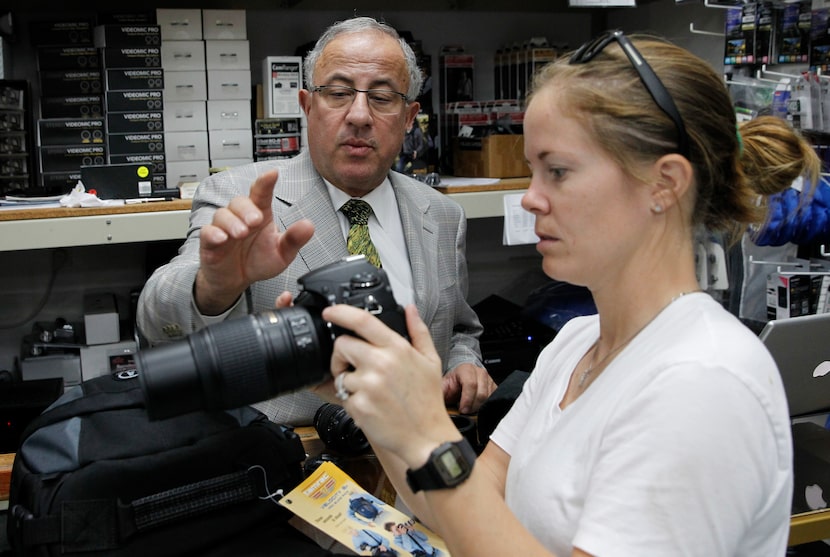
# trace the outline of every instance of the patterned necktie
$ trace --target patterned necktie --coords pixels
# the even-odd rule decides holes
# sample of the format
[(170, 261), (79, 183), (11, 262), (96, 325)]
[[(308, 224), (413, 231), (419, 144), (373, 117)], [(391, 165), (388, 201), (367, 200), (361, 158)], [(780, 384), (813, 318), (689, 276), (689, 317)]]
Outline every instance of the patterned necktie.
[(372, 242), (369, 234), (368, 221), (369, 216), (372, 212), (372, 208), (367, 202), (357, 199), (351, 199), (343, 205), (340, 209), (346, 216), (350, 224), (347, 241), (347, 247), (350, 254), (361, 254), (365, 255), (370, 263), (380, 268), (382, 265), (376, 248)]

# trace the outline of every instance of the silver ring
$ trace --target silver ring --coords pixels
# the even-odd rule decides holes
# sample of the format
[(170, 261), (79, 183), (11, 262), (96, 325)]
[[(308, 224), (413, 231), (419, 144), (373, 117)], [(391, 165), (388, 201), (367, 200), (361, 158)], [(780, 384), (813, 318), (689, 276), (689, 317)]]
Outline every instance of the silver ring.
[(335, 395), (339, 401), (345, 401), (349, 398), (350, 394), (345, 388), (343, 384), (345, 378), (346, 372), (342, 372), (335, 378), (334, 385), (335, 383), (336, 393)]

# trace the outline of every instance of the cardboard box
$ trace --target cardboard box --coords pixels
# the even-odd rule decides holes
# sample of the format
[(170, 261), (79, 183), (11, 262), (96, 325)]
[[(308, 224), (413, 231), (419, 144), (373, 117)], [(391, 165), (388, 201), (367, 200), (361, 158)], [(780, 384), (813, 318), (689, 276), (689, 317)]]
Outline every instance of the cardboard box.
[(159, 111), (164, 109), (163, 94), (163, 90), (128, 90), (124, 91), (110, 91), (106, 92), (105, 103), (107, 113), (123, 112)]
[(251, 117), (251, 104), (249, 100), (208, 100), (206, 105), (207, 121), (207, 130), (246, 130), (251, 131), (252, 118)]
[(160, 111), (141, 111), (139, 112), (123, 112), (107, 113), (106, 117), (107, 127), (107, 133), (126, 133), (160, 132), (164, 131), (163, 120), (163, 113)]
[(821, 295), (824, 276), (821, 272), (813, 273), (791, 273), (778, 272), (767, 275), (767, 315), (769, 319), (778, 319), (802, 316), (816, 313)]
[(160, 68), (151, 68), (149, 69), (114, 69), (105, 71), (107, 91), (164, 90), (164, 71)]
[(172, 41), (162, 41), (161, 50), (161, 62), (162, 68), (166, 71), (205, 71), (206, 67), (205, 50), (204, 40), (174, 40)]
[(85, 346), (80, 349), (81, 373), (84, 381), (103, 375), (114, 375), (131, 371), (135, 371), (136, 366), (135, 361), (136, 343), (132, 340), (125, 340), (113, 343)]
[(100, 64), (98, 50), (91, 46), (46, 46), (37, 48), (37, 63), (39, 71), (60, 70), (76, 70), (99, 69)]
[(39, 146), (41, 170), (42, 173), (78, 172), (81, 166), (86, 165), (104, 164), (106, 156), (106, 146), (100, 145), (56, 146)]
[(152, 154), (136, 154), (110, 155), (107, 161), (111, 164), (144, 164), (151, 168), (153, 176), (166, 173), (166, 158), (164, 153), (154, 153)]
[(96, 26), (93, 31), (93, 41), (96, 47), (102, 48), (107, 47), (160, 47), (161, 41), (161, 34), (160, 27), (155, 25), (130, 25), (107, 24)]
[(192, 40), (201, 40), (203, 35), (202, 28), (202, 14), (201, 9), (170, 9), (158, 8), (156, 11), (156, 20), (160, 28), (161, 37), (163, 41), (175, 40), (179, 41)]
[(205, 62), (207, 70), (250, 70), (250, 49), (248, 40), (204, 40), (205, 54)]
[(263, 62), (264, 116), (269, 119), (280, 118), (298, 117), (303, 113), (299, 103), (298, 91), (303, 87), (302, 65), (302, 58), (298, 56), (273, 56), (265, 58)]
[(51, 97), (60, 97), (82, 95), (95, 95), (100, 94), (103, 88), (103, 81), (101, 71), (85, 71), (63, 70), (61, 71), (43, 71), (39, 72), (39, 76), (40, 90), (47, 93)]
[(174, 71), (165, 73), (164, 80), (163, 94), (165, 102), (202, 100), (206, 101), (208, 99), (207, 88), (207, 79), (205, 71)]
[(73, 21), (36, 21), (31, 23), (29, 27), (30, 39), (31, 44), (43, 46), (52, 45), (56, 46), (77, 45), (93, 45), (93, 19), (82, 19)]
[(454, 166), (453, 171), (455, 175), (467, 177), (482, 177), (501, 178), (529, 176), (529, 170), (525, 161), (524, 152), (523, 135), (492, 135), (482, 138), (456, 138), (453, 142), (453, 156)]
[(86, 344), (91, 345), (115, 343), (120, 341), (120, 325), (115, 296), (111, 294), (86, 294), (84, 298), (84, 321), (86, 336)]
[(60, 118), (86, 118), (90, 117), (95, 118), (101, 117), (103, 113), (103, 100), (101, 95), (83, 95), (79, 96), (49, 97), (41, 97), (40, 102), (40, 116), (45, 119)]
[(202, 22), (203, 38), (207, 40), (217, 39), (226, 40), (247, 39), (246, 12), (244, 9), (202, 9)]
[(39, 144), (43, 146), (52, 145), (70, 145), (103, 144), (105, 139), (104, 118), (79, 118), (77, 119), (42, 119), (38, 121), (39, 139)]
[(154, 132), (152, 133), (116, 134), (108, 134), (107, 141), (108, 151), (109, 155), (148, 154), (165, 153), (165, 135), (161, 132)]
[(192, 131), (207, 130), (207, 124), (206, 101), (179, 101), (177, 102), (168, 102), (164, 103), (163, 117), (164, 119), (164, 128), (166, 132)]
[(102, 67), (106, 69), (147, 68), (161, 68), (161, 50), (159, 46), (153, 46), (151, 47), (109, 47), (100, 49), (102, 56)]

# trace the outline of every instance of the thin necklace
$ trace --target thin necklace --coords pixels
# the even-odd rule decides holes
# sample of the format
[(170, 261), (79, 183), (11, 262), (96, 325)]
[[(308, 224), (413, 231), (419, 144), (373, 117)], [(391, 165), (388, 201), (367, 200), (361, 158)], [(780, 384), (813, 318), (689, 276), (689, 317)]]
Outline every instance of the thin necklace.
[(685, 295), (700, 292), (700, 288), (692, 291), (682, 292), (676, 295), (650, 319), (631, 336), (611, 350), (598, 361), (596, 360), (598, 344), (601, 339), (601, 337), (596, 340), (589, 350), (592, 354), (591, 359), (591, 363), (588, 368), (581, 372), (577, 385), (581, 389), (584, 387), (587, 380), (594, 370), (605, 364), (609, 359), (620, 351), (631, 342), (664, 311), (677, 300)]

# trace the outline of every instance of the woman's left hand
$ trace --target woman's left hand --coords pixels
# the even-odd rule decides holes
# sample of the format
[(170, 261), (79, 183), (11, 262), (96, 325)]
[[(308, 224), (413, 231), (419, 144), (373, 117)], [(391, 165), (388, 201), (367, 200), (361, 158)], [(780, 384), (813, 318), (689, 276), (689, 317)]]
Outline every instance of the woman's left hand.
[[(407, 327), (411, 343), (366, 310), (343, 304), (328, 307), (323, 310), (323, 319), (355, 333), (339, 335), (334, 344), (331, 367), (334, 379), (312, 389), (329, 401), (335, 393), (334, 382), (341, 381), (349, 396), (340, 402), (374, 445), (396, 453), (405, 458), (405, 452), (411, 452), (414, 459), (421, 458), (420, 446), (433, 447), (447, 439), (459, 437), (457, 430), (449, 418), (443, 401), (441, 363), (427, 327), (420, 318), (414, 304), (405, 308)], [(340, 374), (346, 374), (342, 379), (336, 379)]]

